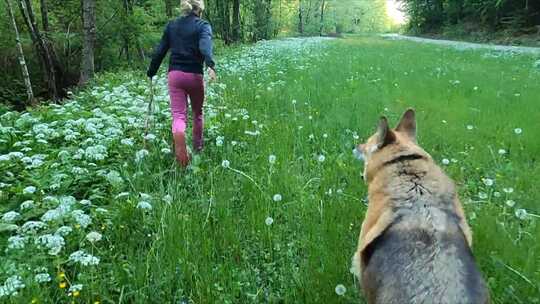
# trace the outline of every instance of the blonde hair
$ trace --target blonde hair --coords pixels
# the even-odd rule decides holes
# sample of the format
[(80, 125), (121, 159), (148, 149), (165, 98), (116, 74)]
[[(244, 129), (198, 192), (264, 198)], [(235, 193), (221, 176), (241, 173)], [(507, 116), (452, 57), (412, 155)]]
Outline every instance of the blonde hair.
[(203, 0), (181, 0), (181, 12), (186, 15), (189, 14), (193, 12), (200, 12), (204, 11), (205, 7), (204, 2)]

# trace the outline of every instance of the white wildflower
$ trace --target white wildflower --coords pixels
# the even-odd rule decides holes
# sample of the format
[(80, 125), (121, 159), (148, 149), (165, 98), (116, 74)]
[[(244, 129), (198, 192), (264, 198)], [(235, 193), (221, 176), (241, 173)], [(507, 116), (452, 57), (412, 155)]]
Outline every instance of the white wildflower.
[(269, 163), (271, 164), (275, 164), (277, 157), (274, 155), (270, 155), (268, 158)]
[(145, 201), (141, 201), (137, 204), (137, 208), (139, 209), (148, 210), (152, 210), (153, 207), (152, 206), (149, 202)]
[(24, 289), (25, 287), (21, 277), (17, 275), (10, 276), (12, 277), (7, 278), (3, 285), (0, 286), (0, 298), (2, 298), (8, 296), (17, 295), (19, 290)]
[(87, 253), (83, 250), (79, 250), (79, 251), (74, 252), (70, 255), (69, 260), (70, 261), (77, 263), (79, 263), (84, 266), (94, 265), (98, 265), (100, 261), (100, 258)]
[(39, 273), (34, 276), (34, 280), (38, 283), (43, 283), (50, 282), (52, 280), (51, 276), (47, 273)]
[(519, 135), (523, 132), (521, 128), (515, 128), (514, 130), (515, 134)]
[(171, 153), (171, 149), (169, 148), (162, 148), (161, 151), (161, 153), (165, 154), (169, 154)]
[(29, 221), (22, 225), (21, 230), (23, 233), (28, 234), (33, 234), (37, 232), (39, 230), (44, 229), (48, 226), (46, 224), (40, 221)]
[(88, 233), (85, 238), (87, 238), (85, 239), (91, 243), (95, 243), (101, 240), (103, 235), (97, 232), (93, 231), (89, 233)]
[(473, 130), (474, 128), (474, 126), (472, 125), (467, 125), (467, 130)]
[(89, 226), (92, 222), (92, 220), (90, 216), (84, 213), (84, 211), (80, 210), (75, 210), (72, 212), (72, 216), (75, 221), (83, 228), (85, 228)]
[(7, 247), (9, 249), (23, 249), (25, 246), (29, 238), (16, 235), (8, 238), (8, 242)]
[(35, 193), (37, 189), (35, 189), (37, 188), (33, 186), (29, 186), (23, 189), (23, 194), (31, 194)]
[(508, 152), (504, 149), (499, 149), (498, 152), (499, 155), (504, 155)]
[(68, 291), (70, 292), (74, 292), (79, 291), (79, 292), (83, 289), (83, 285), (81, 284), (73, 284), (75, 285), (71, 285)]
[(141, 162), (148, 154), (149, 156), (149, 151), (145, 149), (142, 149), (137, 152), (136, 151), (135, 160), (137, 162)]
[(35, 204), (34, 205), (34, 201), (30, 200), (28, 200), (21, 203), (20, 208), (21, 211), (34, 208)]
[(479, 192), (478, 195), (479, 198), (483, 200), (487, 199), (488, 197), (488, 195), (484, 192)]
[(18, 212), (12, 211), (10, 211), (6, 213), (2, 216), (2, 221), (6, 223), (11, 223), (15, 221), (20, 218), (20, 214)]
[(450, 160), (445, 158), (442, 160), (442, 164), (447, 165), (451, 164), (450, 163)]
[(282, 195), (280, 194), (275, 194), (273, 197), (273, 201), (275, 202), (279, 202), (282, 201)]
[(40, 236), (35, 240), (35, 244), (38, 245), (43, 246), (49, 249), (48, 254), (54, 256), (58, 255), (63, 248), (65, 244), (64, 238), (62, 236), (58, 235), (45, 234), (45, 235)]
[(326, 157), (325, 156), (321, 154), (322, 155), (319, 155), (317, 159), (319, 163), (320, 162), (321, 163), (325, 161)]
[(134, 142), (132, 138), (125, 138), (120, 141), (121, 143), (121, 144), (129, 146), (133, 146), (134, 144)]
[(65, 236), (69, 235), (72, 231), (73, 229), (71, 227), (67, 226), (62, 226), (58, 228), (55, 233), (57, 235)]
[(224, 139), (226, 139), (222, 136), (218, 136), (216, 139), (216, 146), (220, 147), (224, 145)]

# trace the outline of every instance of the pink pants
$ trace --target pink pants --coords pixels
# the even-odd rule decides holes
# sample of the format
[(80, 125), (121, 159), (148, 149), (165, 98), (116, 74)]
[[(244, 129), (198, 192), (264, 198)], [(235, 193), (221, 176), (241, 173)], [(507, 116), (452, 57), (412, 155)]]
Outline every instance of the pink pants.
[(169, 72), (168, 77), (168, 84), (171, 101), (172, 125), (172, 130), (173, 134), (180, 133), (185, 133), (187, 122), (187, 113), (188, 95), (190, 99), (193, 118), (193, 148), (198, 151), (202, 150), (203, 146), (203, 137), (204, 119), (203, 115), (204, 93), (204, 83), (202, 74), (188, 73), (174, 70)]

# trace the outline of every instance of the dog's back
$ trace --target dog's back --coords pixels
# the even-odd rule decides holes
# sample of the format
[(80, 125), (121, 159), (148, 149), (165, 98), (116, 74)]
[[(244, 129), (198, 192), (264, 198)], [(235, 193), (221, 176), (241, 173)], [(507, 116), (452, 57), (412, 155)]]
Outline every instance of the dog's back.
[(358, 146), (357, 150), (365, 161), (364, 177), (368, 185), (369, 206), (362, 225), (357, 252), (353, 258), (353, 269), (361, 281), (365, 296), (369, 304), (426, 304), (430, 303), (451, 304), (485, 304), (490, 302), (488, 289), (474, 260), (471, 249), (472, 243), (472, 235), (453, 183), (436, 164), (431, 156), (418, 145), (416, 135), (416, 122), (414, 110), (407, 110), (395, 129), (390, 129), (386, 118), (381, 118), (376, 134), (369, 138), (366, 143)]
[(369, 303), (391, 304), (396, 303), (415, 303), (482, 304), (489, 303), (489, 295), (482, 277), (477, 268), (471, 251), (464, 236), (459, 227), (459, 220), (453, 213), (430, 206), (434, 204), (422, 204), (417, 202), (414, 206), (395, 210), (397, 217), (393, 223), (386, 231), (367, 247), (364, 253), (364, 261), (366, 268), (362, 270), (363, 285)]

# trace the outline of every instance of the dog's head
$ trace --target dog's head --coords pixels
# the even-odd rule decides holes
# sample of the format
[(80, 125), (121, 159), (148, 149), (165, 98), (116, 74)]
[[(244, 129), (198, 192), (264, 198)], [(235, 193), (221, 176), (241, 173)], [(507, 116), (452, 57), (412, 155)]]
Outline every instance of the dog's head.
[(389, 161), (395, 156), (406, 151), (410, 151), (424, 155), (426, 153), (417, 145), (416, 132), (416, 124), (415, 111), (409, 108), (403, 115), (396, 128), (391, 129), (386, 117), (380, 118), (376, 133), (369, 138), (365, 143), (359, 145), (355, 148), (354, 153), (358, 159), (364, 161), (364, 167), (363, 178), (368, 184), (371, 179), (374, 169), (378, 168), (385, 162)]

